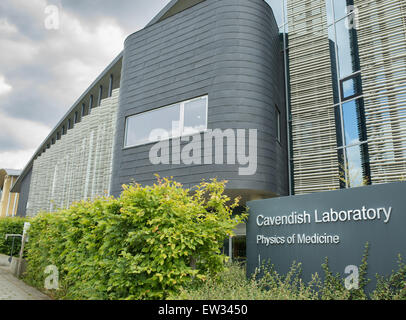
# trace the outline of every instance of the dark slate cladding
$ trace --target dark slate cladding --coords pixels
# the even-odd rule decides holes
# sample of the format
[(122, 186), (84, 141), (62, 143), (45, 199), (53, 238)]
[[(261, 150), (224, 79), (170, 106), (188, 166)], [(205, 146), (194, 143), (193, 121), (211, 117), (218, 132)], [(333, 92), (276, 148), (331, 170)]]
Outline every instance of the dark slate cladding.
[(21, 217), (25, 217), (26, 215), (26, 211), (28, 200), (30, 185), (31, 181), (32, 167), (27, 174), (26, 174), (21, 183), (20, 194), (17, 211), (17, 216)]
[[(218, 177), (229, 181), (227, 187), (231, 189), (243, 189), (264, 191), (285, 195), (288, 189), (287, 180), (286, 121), (284, 93), (283, 59), (277, 25), (270, 7), (262, 0), (208, 0), (129, 36), (125, 43), (118, 118), (115, 146), (111, 193), (116, 196), (120, 194), (122, 185), (134, 181), (148, 186), (156, 181), (154, 174), (158, 173), (162, 177), (171, 176), (188, 187), (198, 183), (203, 179)], [(152, 165), (149, 160), (150, 144), (124, 150), (125, 117), (207, 94), (209, 99), (208, 114), (208, 129), (258, 129), (258, 165), (257, 174), (250, 176), (238, 176), (239, 165)], [(282, 132), (281, 144), (275, 140), (275, 104), (281, 112)]]

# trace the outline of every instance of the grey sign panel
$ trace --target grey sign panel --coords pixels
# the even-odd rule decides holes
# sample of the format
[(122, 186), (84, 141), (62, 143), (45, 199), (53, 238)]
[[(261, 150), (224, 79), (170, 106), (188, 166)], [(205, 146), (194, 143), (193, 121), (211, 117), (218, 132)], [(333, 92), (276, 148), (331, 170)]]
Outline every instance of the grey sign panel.
[(393, 183), (305, 195), (278, 198), (248, 202), (250, 213), (247, 229), (247, 272), (250, 276), (261, 262), (270, 261), (280, 274), (285, 274), (294, 261), (302, 263), (304, 281), (311, 281), (311, 274), (317, 272), (322, 275), (321, 265), (328, 256), (331, 270), (335, 273), (340, 273), (345, 279), (345, 268), (350, 265), (360, 265), (364, 249), (367, 242), (370, 246), (368, 262), (368, 278), (372, 280), (367, 289), (373, 288), (376, 281), (375, 274), (388, 275), (397, 267), (397, 261), (399, 253), (406, 259), (406, 182)]

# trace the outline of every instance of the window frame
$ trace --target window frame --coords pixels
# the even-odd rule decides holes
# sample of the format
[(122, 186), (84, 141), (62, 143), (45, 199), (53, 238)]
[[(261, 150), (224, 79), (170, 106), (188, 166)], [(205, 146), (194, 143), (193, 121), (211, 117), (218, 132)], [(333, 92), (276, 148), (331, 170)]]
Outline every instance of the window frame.
[[(208, 127), (208, 111), (209, 99), (208, 95), (203, 95), (191, 99), (175, 103), (139, 113), (130, 115), (125, 117), (125, 122), (124, 129), (125, 131), (123, 145), (123, 149), (128, 149), (138, 147), (163, 141), (185, 137), (191, 136), (202, 133), (207, 131)], [(168, 138), (131, 145), (127, 145), (128, 131), (128, 122), (131, 118), (150, 113), (166, 108), (169, 108), (174, 106), (178, 104), (180, 109), (179, 112), (180, 117), (179, 120), (179, 133), (175, 135)], [(184, 134), (184, 126), (185, 104), (186, 104), (202, 98), (206, 98), (206, 115), (205, 128), (197, 132), (192, 133)]]

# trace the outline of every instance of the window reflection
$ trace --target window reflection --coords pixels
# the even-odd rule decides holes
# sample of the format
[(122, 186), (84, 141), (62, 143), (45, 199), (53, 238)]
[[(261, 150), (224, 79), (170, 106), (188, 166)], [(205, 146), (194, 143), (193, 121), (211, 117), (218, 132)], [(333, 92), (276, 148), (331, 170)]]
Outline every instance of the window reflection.
[[(132, 146), (139, 145), (166, 138), (173, 136), (179, 135), (178, 131), (180, 115), (180, 106), (178, 103), (177, 105), (169, 106), (127, 118), (126, 137), (126, 146)], [(152, 134), (155, 135), (154, 139), (150, 139)], [(160, 137), (158, 137), (159, 133), (158, 130), (160, 130)], [(176, 129), (176, 122), (178, 126)]]
[(346, 148), (346, 167), (347, 179), (348, 187), (358, 187), (364, 185), (364, 179), (362, 157), (360, 144), (352, 147)]
[(345, 136), (345, 145), (352, 145), (360, 142), (359, 125), (359, 118), (357, 112), (357, 108), (356, 101), (352, 101), (347, 103), (343, 104), (342, 108), (343, 114), (343, 120)]
[[(336, 21), (341, 18), (345, 17), (350, 11), (348, 9), (349, 6), (353, 6), (354, 5), (354, 1), (352, 0), (332, 0), (334, 6), (335, 18)], [(328, 2), (331, 0), (327, 0)]]
[(192, 101), (185, 103), (184, 118), (184, 123), (183, 134), (190, 134), (205, 130), (207, 126), (207, 97), (203, 97)]
[(336, 23), (336, 42), (338, 55), (339, 65), (339, 72), (340, 78), (344, 78), (359, 70), (360, 68), (358, 53), (357, 34), (355, 28), (348, 29), (347, 18)]

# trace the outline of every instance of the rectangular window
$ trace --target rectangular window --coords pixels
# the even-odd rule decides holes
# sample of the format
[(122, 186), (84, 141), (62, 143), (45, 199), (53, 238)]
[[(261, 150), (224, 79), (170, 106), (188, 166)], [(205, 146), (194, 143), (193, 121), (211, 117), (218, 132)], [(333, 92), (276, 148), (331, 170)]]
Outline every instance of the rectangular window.
[(72, 128), (72, 122), (70, 118), (68, 121), (68, 130)]
[(275, 104), (275, 131), (275, 135), (278, 142), (281, 142), (281, 115), (279, 110), (277, 106)]
[(90, 95), (89, 102), (89, 114), (90, 112), (93, 107), (93, 102), (94, 100), (93, 95)]
[(97, 106), (100, 106), (101, 104), (102, 97), (103, 93), (103, 87), (101, 84), (99, 88), (99, 93)]
[(125, 147), (131, 147), (154, 142), (161, 140), (197, 133), (207, 129), (207, 119), (208, 97), (206, 96), (164, 107), (128, 117), (126, 120), (125, 143)]
[(108, 97), (111, 97), (112, 96), (113, 86), (113, 81), (114, 79), (112, 73), (110, 76), (109, 82)]
[(75, 124), (78, 123), (79, 119), (79, 116), (77, 110), (74, 114), (74, 122)]
[(83, 118), (86, 114), (86, 108), (85, 103), (82, 103), (81, 115)]
[(343, 100), (348, 100), (358, 96), (362, 94), (362, 85), (361, 76), (360, 72), (359, 72), (352, 75), (341, 80), (340, 79), (340, 84), (341, 96)]

